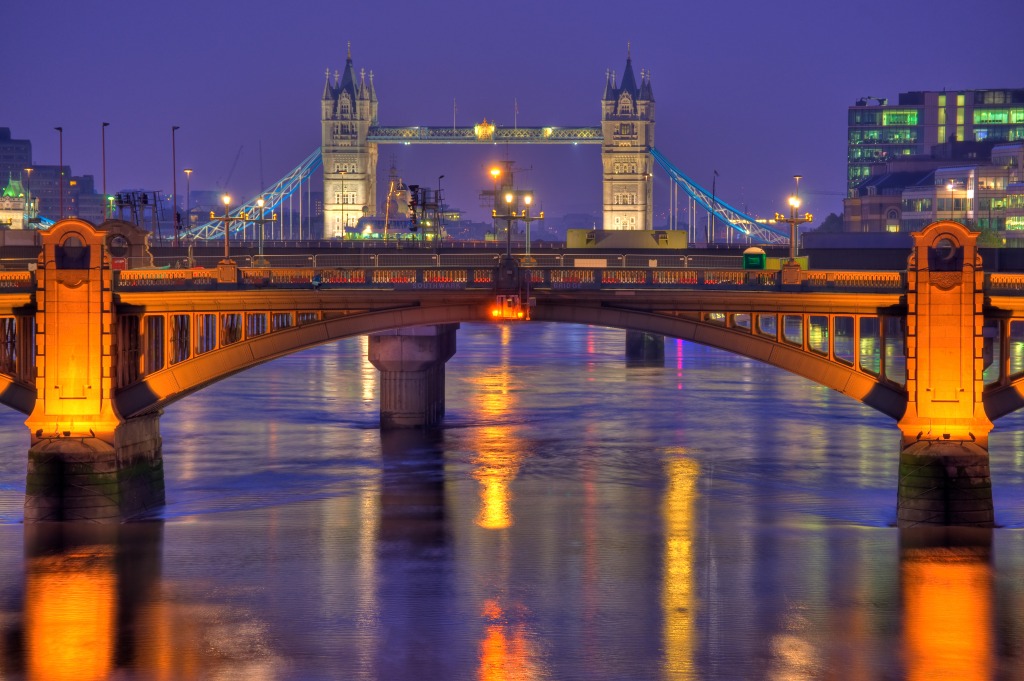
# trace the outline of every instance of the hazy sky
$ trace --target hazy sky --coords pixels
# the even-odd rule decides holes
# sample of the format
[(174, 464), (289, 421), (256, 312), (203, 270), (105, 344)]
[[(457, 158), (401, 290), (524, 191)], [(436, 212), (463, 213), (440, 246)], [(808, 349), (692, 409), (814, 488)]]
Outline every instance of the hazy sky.
[[(759, 216), (782, 210), (795, 174), (801, 174), (805, 208), (819, 217), (840, 209), (845, 186), (846, 108), (862, 96), (894, 97), (906, 90), (1024, 87), (1023, 0), (990, 0), (982, 5), (950, 0), (893, 0), (887, 3), (837, 3), (829, 0), (610, 2), (521, 2), (302, 0), (295, 2), (191, 0), (160, 2), (36, 0), (4, 4), (5, 35), (0, 50), (7, 81), (0, 102), (0, 126), (10, 127), (15, 138), (32, 140), (35, 164), (58, 163), (58, 125), (64, 128), (64, 161), (77, 174), (93, 174), (101, 184), (101, 123), (106, 121), (107, 189), (172, 190), (171, 126), (177, 125), (178, 192), (185, 193), (184, 167), (194, 168), (191, 187), (251, 196), (292, 169), (320, 144), (320, 103), (325, 69), (343, 69), (347, 42), (351, 42), (355, 68), (374, 72), (381, 124), (451, 126), (454, 117), (460, 126), (486, 119), (511, 127), (518, 102), (518, 125), (597, 126), (607, 68), (621, 75), (630, 43), (635, 71), (650, 69), (657, 108), (656, 146), (687, 174), (708, 187), (716, 169), (718, 196)], [(548, 214), (600, 211), (599, 147), (460, 146), (381, 146), (381, 173), (394, 162), (406, 182), (433, 185), (441, 174), (449, 202), (482, 219), (479, 192), (489, 185), (485, 168), (507, 155), (519, 166), (518, 184), (533, 189)], [(657, 213), (667, 208), (667, 179), (659, 170), (654, 188)]]

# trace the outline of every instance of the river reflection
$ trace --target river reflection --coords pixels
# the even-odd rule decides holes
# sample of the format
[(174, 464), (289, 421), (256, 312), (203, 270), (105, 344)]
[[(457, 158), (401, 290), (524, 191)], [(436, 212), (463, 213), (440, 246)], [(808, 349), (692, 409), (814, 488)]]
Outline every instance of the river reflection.
[[(666, 368), (625, 366), (623, 333), (603, 329), (538, 324), (527, 327), (463, 325), (448, 375), (447, 417), (443, 430), (378, 433), (376, 401), (368, 400), (364, 350), (358, 339), (282, 359), (190, 397), (162, 418), (169, 504), (157, 520), (114, 527), (71, 524), (22, 525), (15, 516), (0, 526), (0, 619), (4, 634), (0, 679), (342, 679), (693, 680), (716, 679), (1007, 679), (1024, 677), (1024, 507), (1024, 467), (1019, 434), (1009, 427), (993, 436), (993, 472), (999, 529), (972, 533), (929, 533), (893, 529), (897, 434), (892, 424), (838, 395), (743, 359), (684, 343), (666, 342)], [(9, 461), (0, 470), (0, 508), (10, 508), (25, 474)], [(24, 457), (20, 419), (5, 422), (4, 448)]]

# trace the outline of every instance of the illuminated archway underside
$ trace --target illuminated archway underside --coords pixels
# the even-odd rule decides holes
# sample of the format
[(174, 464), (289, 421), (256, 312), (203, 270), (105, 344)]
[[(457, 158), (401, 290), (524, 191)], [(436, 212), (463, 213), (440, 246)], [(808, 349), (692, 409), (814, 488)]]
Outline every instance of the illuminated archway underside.
[[(158, 410), (208, 385), (246, 369), (285, 355), (337, 340), (407, 326), (478, 322), (484, 321), (493, 296), (482, 296), (479, 300), (447, 305), (418, 305), (338, 316), (242, 341), (188, 360), (149, 375), (143, 380), (116, 393), (115, 402), (121, 416), (130, 417)], [(895, 419), (899, 419), (906, 409), (907, 395), (902, 388), (856, 369), (772, 339), (682, 316), (678, 313), (655, 313), (618, 307), (575, 305), (567, 302), (540, 304), (531, 311), (534, 320), (599, 326), (632, 330), (678, 338), (735, 353), (796, 374), (855, 399)]]

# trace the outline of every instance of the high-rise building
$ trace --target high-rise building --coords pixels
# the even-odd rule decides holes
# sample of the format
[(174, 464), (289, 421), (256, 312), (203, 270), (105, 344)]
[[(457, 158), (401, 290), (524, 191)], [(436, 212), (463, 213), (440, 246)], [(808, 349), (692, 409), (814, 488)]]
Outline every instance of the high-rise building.
[(848, 187), (852, 189), (872, 175), (872, 166), (906, 157), (930, 155), (933, 146), (953, 141), (965, 142), (1004, 143), (1024, 140), (1024, 89), (986, 89), (955, 91), (918, 91), (899, 93), (897, 104), (889, 104), (887, 98), (866, 97), (858, 100), (848, 111)]
[(10, 128), (0, 127), (0, 184), (6, 184), (9, 179), (24, 180), (24, 170), (32, 166), (32, 155), (31, 142), (27, 140), (12, 139)]

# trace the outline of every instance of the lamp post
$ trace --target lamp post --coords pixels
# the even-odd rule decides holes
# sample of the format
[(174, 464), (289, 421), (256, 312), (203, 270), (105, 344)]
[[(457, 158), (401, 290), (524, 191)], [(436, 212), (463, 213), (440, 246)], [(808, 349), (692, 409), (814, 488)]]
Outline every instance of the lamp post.
[(531, 242), (530, 229), (530, 225), (533, 220), (545, 218), (543, 210), (535, 217), (530, 215), (530, 209), (533, 198), (531, 194), (527, 194), (522, 197), (525, 205), (520, 218), (525, 222), (526, 228), (526, 234), (525, 257), (526, 261), (531, 261), (530, 254)]
[(954, 217), (954, 199), (953, 195), (954, 187), (954, 183), (951, 179), (947, 184), (947, 188), (949, 192), (949, 207), (950, 221), (953, 221)]
[(179, 236), (181, 227), (180, 222), (180, 214), (177, 201), (176, 184), (176, 140), (175, 135), (180, 126), (172, 126), (172, 192), (173, 196), (172, 203), (172, 209), (175, 246), (179, 246)]
[(101, 147), (102, 169), (102, 190), (104, 198), (105, 211), (105, 218), (110, 218), (109, 205), (109, 201), (107, 200), (106, 177), (105, 148), (105, 129), (109, 126), (109, 122), (102, 122), (101, 127)]
[(186, 222), (189, 230), (192, 226), (191, 221), (190, 185), (190, 176), (194, 169), (186, 168), (182, 171), (186, 174)]
[(59, 126), (54, 128), (59, 134), (59, 214), (58, 219), (64, 219), (64, 206), (63, 202), (64, 192), (64, 183), (63, 179), (64, 175), (63, 162), (63, 128)]
[[(499, 198), (498, 183), (501, 173), (501, 169), (496, 166), (490, 169), (489, 172), (494, 183), (494, 188), (493, 192), (494, 200), (494, 206), (491, 213), (496, 216), (498, 207), (500, 206)], [(496, 238), (498, 233), (497, 221), (495, 219), (494, 226), (494, 232)]]
[(492, 218), (496, 219), (500, 217), (506, 220), (507, 224), (507, 240), (506, 259), (511, 261), (511, 227), (514, 220), (518, 217), (512, 206), (515, 195), (510, 191), (504, 194), (505, 212), (503, 215), (499, 216), (497, 209), (492, 210)]
[(438, 247), (439, 247), (442, 239), (443, 215), (443, 209), (441, 183), (441, 181), (446, 177), (443, 174), (438, 177), (438, 188), (435, 202), (437, 205), (437, 213), (435, 217), (435, 240)]
[(272, 213), (271, 219), (265, 218), (265, 210), (264, 212), (265, 201), (261, 196), (256, 202), (258, 209), (259, 217), (254, 219), (250, 217), (250, 221), (259, 225), (258, 242), (258, 255), (256, 264), (259, 266), (266, 266), (266, 262), (263, 256), (264, 242), (264, 225), (268, 222), (274, 222), (277, 218), (276, 213)]
[(790, 208), (790, 214), (788, 218), (780, 213), (775, 213), (775, 220), (778, 222), (787, 222), (790, 226), (790, 261), (796, 260), (797, 252), (797, 225), (800, 224), (810, 222), (813, 218), (810, 213), (805, 213), (803, 217), (799, 217), (797, 212), (801, 204), (798, 194), (798, 187), (800, 176), (798, 175), (794, 177), (797, 184), (797, 191), (788, 200)]
[(346, 232), (348, 224), (347, 221), (347, 215), (345, 206), (347, 202), (345, 191), (345, 180), (346, 170), (340, 171), (341, 179), (341, 203), (342, 207), (341, 211), (342, 223), (342, 233), (341, 238), (346, 239)]
[(211, 210), (210, 220), (223, 220), (224, 224), (224, 261), (230, 260), (229, 247), (229, 233), (230, 221), (237, 218), (231, 218), (229, 209), (231, 198), (228, 194), (224, 194), (221, 198), (224, 208), (224, 216), (215, 216)]
[(30, 179), (33, 168), (28, 167), (23, 170), (27, 174), (25, 190), (26, 188), (26, 194), (27, 212), (30, 219), (35, 217), (31, 195)]

